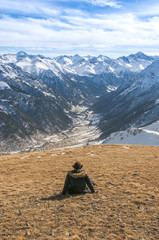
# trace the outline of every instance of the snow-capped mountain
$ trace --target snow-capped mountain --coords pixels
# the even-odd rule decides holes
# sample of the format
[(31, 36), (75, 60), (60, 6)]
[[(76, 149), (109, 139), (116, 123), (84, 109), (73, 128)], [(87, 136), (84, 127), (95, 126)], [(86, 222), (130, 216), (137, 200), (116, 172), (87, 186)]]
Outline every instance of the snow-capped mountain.
[(103, 143), (106, 144), (127, 144), (140, 145), (144, 145), (159, 146), (159, 121), (157, 121), (153, 123), (144, 127), (138, 128), (128, 128), (127, 130), (123, 131), (121, 131), (110, 134), (110, 136), (105, 139)]
[(58, 64), (55, 60), (43, 57), (44, 56), (36, 55), (30, 55), (24, 52), (19, 52), (16, 54), (6, 54), (2, 56), (1, 56), (0, 60), (1, 64), (9, 64), (13, 63), (24, 71), (28, 73), (34, 75), (32, 76), (37, 76), (41, 74), (42, 72), (49, 71), (55, 76), (60, 76), (61, 73), (63, 73), (63, 71), (60, 64)]
[(95, 112), (102, 114), (102, 118), (99, 124), (99, 126), (103, 132), (102, 136), (107, 137), (114, 132), (123, 131), (131, 127), (139, 128), (150, 124), (158, 120), (159, 118), (159, 61), (157, 60), (150, 65), (145, 69), (135, 75), (130, 77), (128, 82), (118, 88), (115, 92), (111, 92), (100, 99), (93, 107)]
[(89, 76), (104, 73), (113, 73), (117, 75), (122, 71), (129, 71), (138, 72), (142, 70), (148, 66), (154, 61), (158, 59), (159, 59), (159, 57), (155, 56), (156, 57), (147, 56), (141, 52), (136, 53), (138, 54), (134, 54), (127, 56), (129, 57), (121, 57), (117, 59), (111, 59), (108, 57), (100, 55), (101, 56), (95, 57), (90, 56), (84, 57), (82, 57), (78, 55), (72, 56), (61, 56), (56, 58), (56, 61), (61, 64), (66, 74), (67, 73), (71, 73), (76, 74), (82, 76)]
[[(3, 72), (3, 76), (7, 77), (7, 73), (9, 78), (13, 78), (17, 76), (14, 69), (18, 69), (24, 73), (30, 75), (32, 79), (37, 79), (36, 84), (46, 84), (49, 87), (57, 91), (65, 97), (74, 102), (79, 102), (86, 98), (87, 96), (98, 95), (104, 94), (105, 89), (101, 88), (103, 87), (106, 88), (107, 80), (102, 80), (101, 82), (101, 77), (93, 76), (90, 82), (90, 77), (85, 76), (85, 79), (84, 77), (74, 73), (71, 68), (69, 70), (61, 65), (54, 59), (46, 58), (42, 56), (36, 55), (30, 55), (23, 52), (20, 52), (16, 54), (6, 54), (0, 57), (0, 64), (1, 68), (6, 69), (6, 73)], [(11, 68), (11, 66), (13, 70), (8, 73), (7, 68)], [(74, 62), (76, 62), (76, 54), (74, 57)], [(117, 78), (113, 73), (115, 79)]]
[(99, 75), (102, 73), (113, 73), (117, 75), (122, 71), (128, 71), (139, 72), (144, 69), (148, 66), (154, 61), (159, 60), (159, 56), (147, 56), (141, 52), (135, 53), (137, 54), (132, 54), (126, 57), (124, 56), (117, 59), (110, 59), (109, 57), (101, 55), (97, 57), (91, 56), (82, 57), (77, 54), (73, 56), (61, 56), (54, 58), (47, 58), (43, 56), (39, 55), (31, 55), (24, 52), (20, 52), (16, 54), (7, 54), (0, 56), (0, 63), (13, 63), (20, 67), (23, 70), (33, 75), (38, 75), (44, 72), (51, 71), (54, 75), (59, 77), (62, 74), (73, 74), (81, 76), (86, 76)]
[[(39, 55), (31, 55), (24, 52), (20, 52), (16, 54), (5, 54), (0, 56), (0, 151), (9, 151), (25, 149), (37, 144), (43, 139), (55, 134), (69, 138), (69, 131), (76, 132), (72, 129), (79, 129), (81, 118), (83, 122), (87, 119), (87, 127), (90, 120), (90, 127), (93, 121), (88, 117), (90, 110), (96, 116), (100, 116), (99, 119), (93, 127), (100, 128), (97, 132), (101, 131), (102, 138), (107, 137), (114, 132), (119, 131), (123, 131), (131, 127), (139, 128), (149, 124), (159, 119), (159, 56), (148, 56), (140, 52), (116, 59), (112, 59), (102, 55), (95, 57), (90, 56), (82, 57), (78, 55), (72, 56), (61, 56), (54, 58), (49, 58)], [(82, 112), (82, 118), (79, 117), (79, 113), (72, 111), (76, 105), (86, 108), (86, 111)]]
[(30, 146), (40, 139), (40, 135), (47, 136), (45, 135), (56, 133), (60, 131), (65, 130), (72, 121), (70, 117), (67, 114), (71, 106), (69, 102), (65, 98), (52, 88), (36, 79), (31, 75), (25, 72), (19, 67), (13, 63), (8, 64), (0, 65), (0, 143), (0, 151), (14, 150), (23, 149)]

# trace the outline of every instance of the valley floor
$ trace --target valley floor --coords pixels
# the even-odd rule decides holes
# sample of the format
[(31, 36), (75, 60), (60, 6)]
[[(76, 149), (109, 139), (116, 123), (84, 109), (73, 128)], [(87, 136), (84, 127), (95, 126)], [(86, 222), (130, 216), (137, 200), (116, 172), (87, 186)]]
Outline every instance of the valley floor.
[[(100, 137), (101, 133), (99, 129), (98, 129), (96, 125), (100, 118), (99, 114), (94, 114), (85, 107), (83, 106), (75, 106), (77, 107), (73, 107), (72, 112), (73, 116), (72, 118), (73, 122), (69, 129), (60, 133), (47, 137), (43, 138), (44, 137), (39, 137), (39, 143), (36, 145), (30, 148), (29, 151), (37, 151), (61, 148), (66, 147), (78, 147), (90, 144), (98, 144), (101, 142), (99, 141), (95, 141)], [(28, 151), (28, 149), (25, 150)]]
[[(96, 146), (89, 146), (77, 148), (45, 151), (30, 153), (0, 156), (0, 229), (0, 240), (19, 240), (30, 239), (47, 240), (51, 239), (60, 240), (66, 239), (83, 240), (99, 239), (116, 240), (155, 240), (159, 239), (159, 183), (158, 179), (159, 173), (159, 147), (126, 145), (100, 145)], [(73, 163), (78, 160), (82, 162), (90, 177), (97, 183), (96, 189), (101, 189), (99, 193), (82, 195), (67, 196), (62, 198), (53, 197), (62, 189), (66, 174), (70, 170)]]

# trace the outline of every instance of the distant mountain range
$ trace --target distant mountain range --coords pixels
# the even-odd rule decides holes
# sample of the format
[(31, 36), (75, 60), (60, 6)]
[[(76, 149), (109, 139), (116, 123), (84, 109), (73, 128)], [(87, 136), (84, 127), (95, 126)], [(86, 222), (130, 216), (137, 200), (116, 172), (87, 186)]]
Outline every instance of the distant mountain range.
[[(78, 55), (72, 56), (61, 56), (54, 58), (49, 58), (39, 55), (31, 55), (24, 52), (20, 52), (16, 54), (5, 54), (0, 56), (0, 152), (6, 152), (28, 150), (41, 142), (41, 139), (54, 135), (69, 133), (69, 129), (74, 128), (75, 119), (80, 117), (77, 113), (72, 110), (75, 106), (85, 107), (86, 111), (84, 112), (86, 119), (90, 112), (95, 116), (99, 116), (99, 120), (93, 123), (101, 133), (100, 140), (106, 143), (110, 141), (110, 137), (112, 133), (124, 131), (131, 132), (127, 130), (131, 128), (136, 129), (150, 125), (159, 120), (159, 56), (148, 56), (141, 52), (124, 57), (114, 59), (101, 55), (97, 57), (88, 56), (82, 57)], [(115, 139), (113, 134), (113, 143), (119, 143), (119, 138)], [(120, 143), (124, 142), (124, 134), (121, 139)], [(142, 139), (137, 143), (142, 145)], [(93, 120), (89, 118), (91, 126)], [(89, 135), (89, 141), (91, 140)], [(135, 144), (134, 138), (133, 143)]]

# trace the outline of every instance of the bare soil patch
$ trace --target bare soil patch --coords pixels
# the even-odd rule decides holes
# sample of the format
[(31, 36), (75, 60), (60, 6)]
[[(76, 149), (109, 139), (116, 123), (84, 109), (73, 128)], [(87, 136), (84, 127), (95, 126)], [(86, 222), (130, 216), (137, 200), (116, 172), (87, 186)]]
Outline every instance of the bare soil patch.
[[(100, 145), (69, 149), (65, 149), (39, 152), (0, 156), (0, 239), (5, 240), (10, 240), (37, 239), (44, 240), (55, 239), (59, 240), (66, 239), (89, 240), (87, 239), (128, 240), (147, 240), (151, 239), (155, 240), (159, 239), (159, 148), (147, 146)], [(62, 198), (52, 197), (62, 189), (67, 171), (71, 170), (72, 166), (75, 161), (81, 161), (89, 175), (97, 184), (95, 189), (101, 189), (98, 194), (93, 194), (77, 195), (71, 196), (67, 195)]]

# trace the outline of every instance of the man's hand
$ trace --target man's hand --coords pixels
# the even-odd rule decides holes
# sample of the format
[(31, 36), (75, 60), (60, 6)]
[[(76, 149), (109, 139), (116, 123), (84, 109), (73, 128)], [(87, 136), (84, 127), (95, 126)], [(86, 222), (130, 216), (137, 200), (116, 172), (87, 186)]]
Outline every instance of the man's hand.
[(56, 196), (56, 197), (60, 197), (63, 196), (61, 190)]
[(95, 189), (95, 193), (101, 192), (100, 191), (100, 189), (96, 190)]

